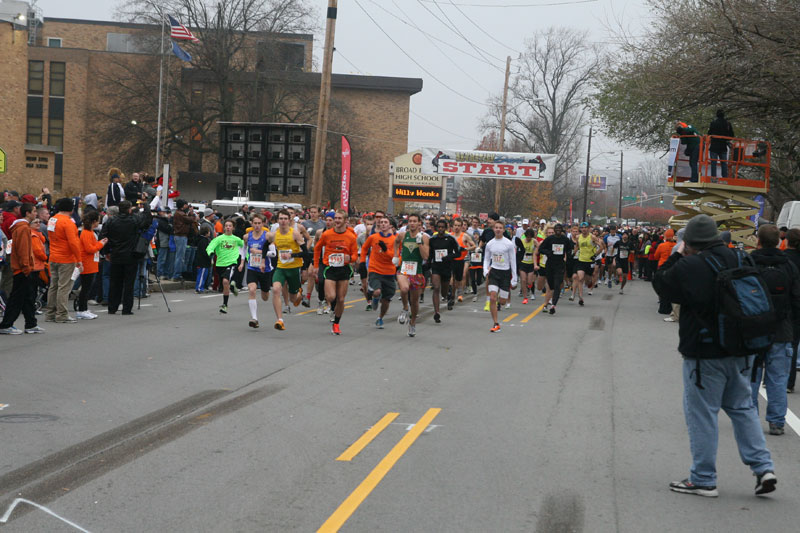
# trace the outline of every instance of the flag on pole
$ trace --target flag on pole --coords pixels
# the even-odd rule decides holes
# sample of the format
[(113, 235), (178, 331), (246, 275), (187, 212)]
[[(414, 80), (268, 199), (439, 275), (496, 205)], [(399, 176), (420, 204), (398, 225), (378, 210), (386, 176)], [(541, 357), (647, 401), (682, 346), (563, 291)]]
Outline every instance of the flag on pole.
[(647, 196), (646, 190), (645, 192), (643, 189), (642, 194), (645, 200), (649, 199), (648, 198), (648, 194)]
[(191, 62), (192, 58), (190, 54), (180, 48), (176, 42), (172, 42), (172, 50), (175, 55), (180, 59), (187, 62)]
[(199, 40), (183, 25), (171, 16), (167, 15), (169, 20), (170, 26), (170, 37), (177, 39), (190, 40), (193, 42), (199, 42)]
[(351, 152), (349, 142), (344, 135), (341, 139), (342, 147), (341, 180), (341, 192), (340, 199), (341, 209), (345, 210), (345, 212), (349, 213), (350, 180)]

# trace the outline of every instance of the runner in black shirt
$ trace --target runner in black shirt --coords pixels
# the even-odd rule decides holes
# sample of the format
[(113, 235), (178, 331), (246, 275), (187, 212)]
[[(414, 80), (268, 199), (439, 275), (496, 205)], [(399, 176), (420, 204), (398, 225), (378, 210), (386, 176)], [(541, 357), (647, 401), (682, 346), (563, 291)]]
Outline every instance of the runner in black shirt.
[[(447, 295), (453, 267), (451, 261), (460, 255), (458, 243), (454, 237), (446, 233), (448, 226), (446, 219), (441, 219), (436, 222), (436, 233), (429, 240), (430, 252), (429, 259), (431, 266), (433, 294), (434, 322), (441, 323), (439, 309), (440, 305), (440, 295)], [(447, 305), (448, 310), (453, 310), (454, 300), (450, 298)]]
[(555, 314), (555, 310), (560, 294), (566, 267), (565, 260), (572, 252), (573, 244), (571, 239), (563, 233), (563, 226), (557, 223), (554, 227), (554, 235), (548, 237), (540, 244), (537, 255), (544, 254), (547, 258), (546, 266), (547, 292), (545, 299), (548, 302), (544, 310), (549, 310), (549, 314)]

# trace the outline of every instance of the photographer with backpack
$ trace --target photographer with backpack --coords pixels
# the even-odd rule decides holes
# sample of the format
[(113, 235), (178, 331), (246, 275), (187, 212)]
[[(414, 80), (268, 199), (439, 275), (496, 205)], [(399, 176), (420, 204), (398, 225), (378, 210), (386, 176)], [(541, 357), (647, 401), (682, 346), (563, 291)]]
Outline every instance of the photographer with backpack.
[[(672, 491), (709, 497), (718, 497), (716, 463), (718, 440), (718, 413), (721, 408), (731, 419), (740, 456), (757, 478), (755, 494), (760, 495), (774, 491), (777, 482), (772, 461), (751, 395), (750, 380), (753, 353), (768, 348), (776, 320), (767, 287), (754, 264), (743, 252), (727, 248), (722, 241), (713, 218), (700, 214), (691, 219), (686, 226), (683, 242), (674, 247), (669, 258), (655, 274), (653, 287), (663, 300), (682, 305), (679, 320), (679, 351), (683, 357), (684, 409), (693, 460), (689, 478), (669, 484)], [(737, 290), (744, 290), (750, 298), (736, 298)], [(746, 309), (737, 308), (744, 301)]]
[(800, 331), (800, 272), (786, 254), (778, 248), (780, 241), (780, 233), (777, 226), (768, 224), (759, 227), (757, 235), (757, 248), (751, 255), (768, 286), (779, 321), (775, 336), (765, 355), (756, 360), (754, 378), (751, 383), (753, 404), (758, 407), (758, 392), (763, 371), (767, 397), (766, 417), (771, 435), (784, 435), (785, 416), (787, 411), (787, 390), (793, 353), (792, 343)]

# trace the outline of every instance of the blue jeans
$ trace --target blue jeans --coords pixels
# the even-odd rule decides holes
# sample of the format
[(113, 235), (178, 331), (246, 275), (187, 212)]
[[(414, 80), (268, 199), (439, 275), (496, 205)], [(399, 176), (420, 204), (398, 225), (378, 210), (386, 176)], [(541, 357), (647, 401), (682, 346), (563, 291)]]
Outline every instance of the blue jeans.
[(711, 151), (709, 155), (710, 155), (710, 173), (712, 177), (716, 177), (716, 171), (717, 159), (722, 160), (720, 161), (721, 169), (721, 177), (726, 178), (728, 177), (727, 152), (723, 153), (719, 153)]
[(767, 422), (783, 427), (785, 423), (785, 417), (787, 410), (787, 389), (791, 363), (793, 355), (793, 348), (790, 342), (772, 344), (764, 359), (764, 368), (757, 368), (755, 381), (751, 382), (752, 400), (758, 410), (758, 390), (761, 382), (762, 374), (765, 367), (764, 382), (768, 399), (767, 401), (766, 418)]
[(168, 247), (159, 248), (159, 252), (157, 258), (157, 272), (159, 277), (167, 279), (171, 278), (171, 270), (174, 263), (174, 253), (170, 251)]
[(184, 267), (183, 272), (187, 273), (189, 278), (193, 277), (195, 274), (195, 267), (194, 265), (197, 248), (196, 246), (189, 246), (186, 251), (184, 259)]
[(107, 302), (109, 298), (110, 284), (110, 262), (106, 260), (102, 264), (102, 284), (103, 300)]
[(695, 384), (696, 359), (683, 359), (684, 409), (693, 461), (690, 472), (690, 481), (699, 486), (717, 486), (716, 461), (718, 442), (718, 414), (721, 407), (731, 420), (741, 460), (757, 475), (775, 470), (767, 447), (756, 408), (752, 402), (750, 386), (750, 368), (744, 370), (751, 357), (728, 357), (719, 359), (704, 359), (699, 361), (702, 389)]
[(179, 236), (175, 235), (173, 237), (175, 245), (175, 256), (174, 265), (172, 273), (174, 279), (180, 278), (182, 273), (184, 270), (184, 260), (186, 255), (188, 238), (185, 236)]

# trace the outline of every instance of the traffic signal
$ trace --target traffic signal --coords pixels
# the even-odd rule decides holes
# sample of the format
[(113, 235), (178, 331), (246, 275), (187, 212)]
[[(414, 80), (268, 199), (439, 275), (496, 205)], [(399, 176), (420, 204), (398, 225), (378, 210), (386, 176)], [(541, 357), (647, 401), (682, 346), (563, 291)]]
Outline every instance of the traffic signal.
[(590, 205), (594, 205), (595, 202), (590, 200)]
[(659, 203), (663, 204), (664, 203), (664, 199), (663, 195), (660, 195), (659, 199)]

